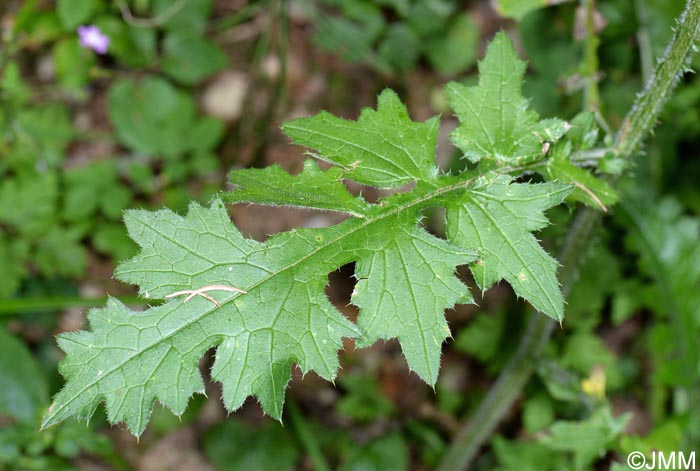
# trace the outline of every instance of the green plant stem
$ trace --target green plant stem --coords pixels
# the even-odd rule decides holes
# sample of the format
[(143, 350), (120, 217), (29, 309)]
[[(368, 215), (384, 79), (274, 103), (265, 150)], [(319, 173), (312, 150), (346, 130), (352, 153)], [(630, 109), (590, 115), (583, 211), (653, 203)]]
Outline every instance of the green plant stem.
[(329, 471), (331, 469), (322, 453), (318, 442), (315, 438), (313, 433), (309, 429), (298, 406), (290, 396), (287, 400), (287, 410), (293, 430), (297, 438), (306, 451), (316, 471)]
[(584, 47), (584, 54), (582, 66), (585, 84), (584, 89), (584, 104), (583, 109), (594, 113), (596, 120), (605, 133), (609, 135), (613, 133), (604, 117), (603, 112), (603, 107), (599, 89), (599, 81), (601, 76), (598, 50), (600, 43), (600, 38), (597, 31), (596, 21), (599, 14), (597, 10), (597, 0), (581, 0), (581, 4), (580, 8), (583, 13)]
[(625, 158), (632, 157), (653, 127), (663, 107), (680, 78), (688, 69), (689, 61), (697, 50), (700, 33), (700, 0), (688, 0), (686, 7), (678, 22), (674, 36), (667, 47), (661, 60), (647, 82), (645, 88), (637, 98), (632, 108), (624, 120), (621, 128), (616, 137), (613, 148), (618, 156)]
[(648, 28), (649, 16), (645, 0), (635, 0), (635, 12), (638, 26), (636, 33), (637, 42), (640, 54), (639, 54), (641, 66), (642, 79), (645, 83), (652, 74), (653, 68), (653, 51), (650, 32)]
[(596, 9), (595, 0), (582, 0), (582, 5), (584, 13), (585, 33), (584, 65), (585, 75), (585, 83), (584, 98), (585, 104), (584, 108), (597, 114), (601, 112), (601, 103), (598, 85), (599, 64), (598, 53), (597, 53), (600, 40), (597, 34), (595, 22)]
[[(283, 0), (275, 0), (269, 5), (271, 21), (276, 25), (273, 32), (261, 36), (254, 53), (254, 63), (260, 64), (264, 56), (268, 54), (273, 44), (280, 64), (279, 74), (269, 83), (270, 95), (264, 115), (252, 124), (252, 132), (256, 137), (253, 141), (250, 152), (251, 160), (248, 165), (252, 167), (264, 167), (266, 144), (268, 140), (265, 136), (269, 122), (273, 121), (275, 115), (286, 99), (288, 89), (287, 76), (287, 62), (289, 34), (289, 6)], [(261, 80), (260, 75), (254, 80)]]
[[(515, 353), (478, 408), (466, 422), (451, 444), (438, 467), (438, 471), (460, 471), (466, 469), (502, 419), (510, 409), (529, 379), (543, 349), (550, 337), (554, 323), (541, 314), (532, 313), (524, 334)], [(657, 67), (626, 117), (623, 125), (616, 136), (612, 151), (621, 158), (630, 159), (653, 127), (659, 114), (682, 73), (686, 70), (688, 61), (697, 48), (695, 43), (700, 36), (700, 0), (689, 0), (677, 26), (676, 32)], [(566, 239), (559, 256), (561, 267), (559, 277), (565, 298), (569, 294), (577, 279), (579, 266), (602, 218), (600, 214), (585, 208), (579, 211), (567, 233)]]
[[(0, 316), (10, 316), (30, 312), (54, 311), (74, 307), (95, 307), (104, 305), (108, 298), (107, 297), (93, 298), (85, 298), (77, 296), (60, 296), (56, 297), (30, 298), (7, 299), (0, 302)], [(119, 298), (123, 303), (129, 305), (143, 305), (147, 303), (145, 299), (137, 296), (126, 296)]]

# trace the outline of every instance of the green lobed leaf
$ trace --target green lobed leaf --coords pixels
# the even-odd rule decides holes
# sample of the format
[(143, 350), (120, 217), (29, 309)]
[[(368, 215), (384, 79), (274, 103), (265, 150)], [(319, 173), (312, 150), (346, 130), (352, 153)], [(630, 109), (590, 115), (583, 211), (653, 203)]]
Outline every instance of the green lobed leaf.
[[(130, 235), (142, 248), (140, 254), (119, 266), (115, 274), (121, 280), (139, 284), (145, 298), (162, 299), (173, 292), (213, 285), (235, 286), (248, 292), (244, 294), (220, 290), (209, 292), (222, 307), (199, 295), (185, 303), (184, 295), (141, 313), (132, 312), (114, 298), (104, 308), (92, 310), (89, 315), (92, 331), (63, 334), (58, 341), (68, 356), (61, 364), (61, 372), (68, 380), (45, 419), (44, 427), (70, 416), (89, 417), (101, 399), (106, 401), (109, 421), (123, 421), (134, 434), (141, 434), (147, 423), (155, 399), (178, 415), (182, 414), (191, 395), (204, 390), (198, 367), (199, 359), (208, 348), (217, 347), (212, 377), (223, 383), (223, 400), (229, 410), (238, 409), (249, 395), (256, 395), (264, 410), (273, 417), (280, 419), (286, 384), (290, 378), (293, 361), (305, 372), (313, 370), (330, 381), (335, 377), (338, 366), (337, 351), (341, 346), (341, 338), (357, 336), (357, 329), (331, 305), (323, 292), (328, 278), (324, 271), (307, 267), (298, 260), (300, 252), (307, 253), (316, 241), (297, 233), (282, 234), (263, 244), (244, 238), (231, 223), (222, 204), (216, 201), (209, 209), (192, 204), (185, 218), (168, 211), (130, 211), (124, 216)], [(298, 270), (289, 270), (293, 266), (301, 265)]]
[(278, 165), (269, 166), (263, 169), (249, 169), (233, 171), (229, 176), (232, 183), (238, 186), (234, 192), (224, 193), (220, 196), (225, 202), (238, 203), (244, 202), (278, 206), (294, 206), (341, 212), (347, 213), (357, 217), (363, 217), (370, 206), (360, 197), (356, 197), (349, 193), (342, 181), (345, 172), (335, 166), (325, 171), (321, 171), (313, 160), (305, 160), (303, 172), (293, 176), (287, 173)]
[(382, 188), (396, 187), (418, 180), (431, 180), (438, 174), (434, 162), (434, 154), (439, 122), (435, 117), (423, 123), (410, 121), (407, 110), (394, 91), (386, 89), (380, 94), (376, 111), (364, 108), (356, 122), (338, 118), (324, 111), (313, 117), (297, 119), (283, 125), (282, 129), (294, 142), (318, 150), (314, 156), (338, 166), (344, 170), (347, 177), (358, 182)]
[(536, 112), (528, 109), (528, 102), (522, 95), (521, 90), (526, 64), (519, 59), (512, 44), (504, 32), (497, 34), (488, 47), (486, 56), (479, 64), (479, 85), (470, 87), (454, 82), (448, 84), (446, 89), (449, 104), (454, 110), (461, 123), (451, 134), (451, 139), (463, 152), (465, 157), (472, 162), (477, 162), (483, 159), (495, 161), (499, 164), (535, 160), (543, 157), (547, 149), (544, 143), (557, 141), (570, 127), (566, 122), (556, 119), (540, 120)]
[(378, 338), (387, 339), (398, 337), (410, 368), (429, 384), (435, 384), (439, 370), (442, 343), (451, 334), (444, 316), (444, 310), (452, 307), (457, 303), (473, 303), (473, 298), (464, 284), (455, 277), (455, 268), (475, 259), (475, 253), (450, 244), (429, 234), (423, 229), (397, 221), (393, 237), (370, 253), (361, 257), (357, 264), (356, 275), (358, 280), (351, 301), (361, 309), (357, 322), (365, 336), (357, 341), (359, 347), (371, 346)]
[(479, 260), (469, 266), (479, 286), (484, 290), (503, 278), (512, 286), (516, 294), (526, 299), (538, 310), (559, 321), (563, 320), (563, 299), (556, 277), (557, 261), (545, 252), (531, 232), (542, 228), (548, 223), (543, 211), (560, 203), (572, 191), (570, 186), (552, 183), (538, 184), (526, 184), (510, 183), (511, 177), (504, 175), (480, 177), (477, 186), (464, 194), (460, 202), (449, 204), (447, 211), (447, 239), (456, 244), (479, 252)]
[[(192, 393), (203, 390), (197, 367), (199, 357), (210, 347), (218, 346), (211, 377), (223, 383), (223, 400), (229, 411), (238, 408), (249, 395), (256, 395), (266, 413), (279, 419), (292, 361), (304, 371), (314, 370), (325, 379), (334, 379), (338, 366), (336, 353), (342, 336), (355, 337), (360, 332), (331, 305), (324, 293), (328, 272), (358, 257), (365, 266), (371, 253), (402, 242), (403, 233), (387, 232), (382, 224), (353, 219), (332, 228), (295, 231), (274, 236), (264, 244), (242, 238), (219, 202), (207, 210), (193, 203), (185, 219), (170, 212), (129, 211), (125, 218), (131, 236), (142, 246), (141, 254), (119, 266), (115, 274), (119, 279), (138, 284), (145, 298), (161, 299), (175, 292), (215, 285), (233, 286), (248, 291), (244, 295), (223, 290), (210, 292), (221, 306), (198, 296), (184, 303), (183, 297), (136, 315), (114, 299), (105, 308), (90, 312), (91, 331), (61, 335), (59, 344), (68, 353), (60, 368), (68, 382), (45, 421), (45, 427), (72, 415), (89, 417), (100, 400), (105, 399), (110, 422), (124, 421), (136, 435), (143, 431), (155, 398), (180, 415)], [(373, 336), (399, 337), (411, 367), (427, 381), (435, 381), (440, 342), (448, 333), (435, 318), (435, 310), (455, 301), (460, 283), (446, 268), (473, 259), (462, 249), (451, 248), (453, 259), (439, 260), (437, 276), (428, 269), (431, 252), (447, 252), (450, 245), (416, 228), (408, 243), (406, 259), (391, 262), (416, 278), (416, 286), (424, 285), (408, 307), (403, 299), (394, 304), (382, 275), (369, 274), (367, 299), (383, 299), (383, 309), (409, 309), (402, 324), (397, 319)], [(423, 332), (414, 317), (424, 309), (430, 312)], [(393, 217), (379, 221), (391, 227), (401, 227), (401, 219)], [(397, 283), (409, 283), (399, 275)], [(415, 216), (408, 219), (414, 225)]]
[[(411, 369), (433, 386), (440, 366), (440, 346), (449, 333), (443, 311), (456, 303), (471, 302), (471, 294), (455, 275), (456, 267), (476, 260), (471, 267), (483, 290), (503, 277), (538, 309), (559, 320), (563, 315), (563, 301), (555, 278), (556, 262), (544, 252), (531, 233), (547, 224), (543, 211), (560, 202), (570, 191), (568, 185), (512, 183), (512, 176), (478, 169), (455, 176), (439, 176), (434, 157), (438, 118), (414, 123), (395, 93), (386, 89), (379, 97), (377, 110), (364, 109), (356, 122), (323, 113), (283, 125), (283, 130), (299, 144), (307, 145), (337, 168), (321, 171), (310, 162), (299, 175), (288, 175), (279, 168), (233, 172), (232, 179), (240, 188), (226, 199), (266, 204), (284, 204), (345, 212), (352, 216), (337, 225), (319, 229), (299, 229), (273, 236), (264, 243), (242, 238), (219, 199), (207, 209), (193, 203), (184, 218), (170, 211), (129, 211), (124, 218), (130, 235), (142, 248), (138, 255), (117, 267), (116, 277), (138, 285), (144, 298), (168, 300), (165, 304), (135, 314), (115, 300), (89, 314), (91, 331), (63, 334), (59, 342), (67, 354), (60, 367), (67, 381), (43, 423), (45, 427), (71, 416), (89, 417), (99, 402), (105, 401), (110, 422), (123, 421), (136, 435), (144, 430), (155, 399), (180, 415), (191, 395), (204, 389), (197, 365), (204, 351), (217, 349), (211, 377), (223, 385), (223, 402), (229, 410), (237, 409), (249, 395), (257, 396), (265, 412), (279, 419), (292, 364), (331, 380), (338, 371), (337, 353), (343, 337), (356, 337), (358, 345), (366, 346), (378, 339), (398, 338)], [(353, 298), (360, 310), (356, 326), (345, 318), (329, 303), (324, 291), (330, 272), (355, 261), (358, 281)], [(384, 188), (395, 188), (412, 183), (416, 185), (371, 205), (349, 194), (340, 178)], [(420, 227), (421, 211), (436, 204), (447, 207), (448, 241), (437, 238)], [(149, 96), (177, 109), (177, 94), (157, 83)], [(506, 73), (486, 67), (482, 83), (486, 91)], [(489, 64), (511, 46), (501, 41), (483, 61)], [(148, 109), (142, 119), (163, 119), (162, 109)], [(265, 179), (265, 191), (255, 187)], [(509, 112), (509, 101), (499, 104)], [(179, 123), (191, 121), (177, 116)]]

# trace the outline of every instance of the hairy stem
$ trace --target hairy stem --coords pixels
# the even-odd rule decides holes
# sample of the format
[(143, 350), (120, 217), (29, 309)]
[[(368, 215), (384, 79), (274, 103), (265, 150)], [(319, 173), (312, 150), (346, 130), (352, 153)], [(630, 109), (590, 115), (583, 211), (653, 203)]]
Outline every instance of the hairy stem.
[(675, 86), (684, 72), (688, 71), (688, 65), (691, 58), (697, 50), (700, 33), (700, 0), (688, 0), (686, 7), (678, 22), (674, 36), (665, 51), (662, 59), (658, 61), (657, 66), (647, 82), (644, 90), (637, 98), (632, 108), (626, 117), (621, 128), (616, 137), (613, 149), (620, 157), (629, 158), (638, 150), (641, 144), (655, 124), (657, 118)]
[[(530, 378), (539, 357), (551, 334), (554, 323), (544, 316), (533, 312), (517, 350), (485, 398), (452, 442), (439, 466), (437, 471), (457, 471), (466, 469), (508, 411)], [(689, 0), (678, 22), (676, 32), (657, 67), (626, 117), (611, 150), (621, 158), (630, 159), (639, 148), (642, 142), (654, 125), (659, 114), (682, 73), (686, 70), (689, 59), (697, 49), (696, 41), (700, 36), (700, 0)], [(565, 298), (571, 291), (578, 276), (578, 267), (601, 220), (601, 214), (586, 208), (580, 210), (568, 232), (559, 257), (562, 266), (559, 276)]]

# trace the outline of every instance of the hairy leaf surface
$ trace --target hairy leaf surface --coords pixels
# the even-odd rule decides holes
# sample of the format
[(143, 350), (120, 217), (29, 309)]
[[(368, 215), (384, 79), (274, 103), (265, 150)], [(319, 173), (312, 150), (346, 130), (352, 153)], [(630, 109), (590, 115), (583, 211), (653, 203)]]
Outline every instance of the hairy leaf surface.
[(472, 162), (477, 162), (483, 159), (495, 161), (499, 163), (510, 163), (541, 158), (546, 152), (545, 142), (555, 142), (570, 128), (566, 122), (556, 119), (539, 120), (537, 113), (533, 110), (528, 109), (528, 101), (522, 95), (522, 82), (526, 67), (525, 63), (519, 59), (506, 33), (500, 32), (489, 45), (486, 57), (479, 64), (479, 85), (471, 88), (455, 82), (447, 85), (448, 102), (455, 112), (461, 123), (452, 133), (450, 138), (464, 153), (465, 157)]
[(424, 123), (414, 122), (409, 118), (407, 110), (393, 90), (385, 90), (379, 95), (377, 110), (364, 109), (356, 122), (348, 121), (323, 112), (313, 117), (294, 120), (283, 125), (282, 130), (297, 143), (317, 150), (314, 156), (334, 164), (346, 170), (346, 177), (361, 183), (382, 188), (393, 188), (415, 181), (430, 180), (437, 175), (434, 159), (435, 146), (439, 122), (436, 117)]
[(535, 308), (559, 321), (563, 320), (563, 299), (556, 277), (557, 262), (545, 252), (531, 233), (544, 227), (548, 223), (543, 211), (560, 203), (571, 191), (571, 186), (551, 183), (539, 184), (522, 184), (510, 183), (510, 176), (482, 177), (471, 191), (466, 192), (461, 202), (447, 207), (447, 236), (453, 243), (478, 250), (481, 258), (469, 266), (481, 289), (486, 289), (501, 279), (507, 280), (516, 293), (530, 302)]
[(326, 171), (321, 171), (313, 160), (307, 160), (304, 164), (304, 169), (300, 174), (293, 176), (287, 173), (278, 165), (269, 166), (263, 169), (249, 169), (233, 171), (230, 175), (231, 182), (239, 187), (233, 192), (222, 194), (222, 199), (227, 202), (238, 203), (245, 202), (281, 206), (293, 206), (343, 212), (362, 218), (370, 206), (360, 197), (356, 197), (349, 193), (342, 181), (345, 172), (339, 168), (334, 167)]
[[(458, 303), (472, 303), (471, 291), (456, 276), (456, 267), (469, 263), (481, 289), (505, 278), (519, 294), (544, 313), (558, 320), (563, 318), (563, 302), (555, 275), (556, 265), (531, 234), (546, 225), (544, 210), (561, 202), (571, 186), (553, 182), (543, 184), (513, 183), (514, 173), (533, 160), (546, 158), (541, 145), (559, 138), (568, 126), (559, 120), (539, 121), (520, 94), (523, 66), (505, 35), (498, 35), (481, 64), (481, 83), (474, 90), (450, 84), (450, 96), (462, 123), (454, 135), (455, 141), (478, 166), (459, 175), (440, 175), (433, 159), (439, 119), (414, 122), (394, 91), (381, 92), (376, 110), (364, 109), (355, 122), (324, 113), (286, 123), (282, 129), (295, 143), (310, 147), (313, 155), (334, 165), (325, 171), (309, 160), (301, 173), (292, 176), (279, 167), (235, 171), (230, 176), (237, 189), (220, 197), (225, 201), (300, 207), (346, 213), (347, 220), (327, 228), (299, 229), (274, 235), (263, 243), (244, 238), (231, 222), (220, 198), (207, 209), (193, 203), (185, 217), (169, 211), (127, 211), (125, 219), (130, 235), (141, 248), (140, 254), (116, 268), (117, 279), (138, 285), (144, 298), (167, 300), (164, 304), (134, 313), (115, 300), (89, 314), (90, 330), (61, 335), (59, 341), (67, 355), (60, 367), (68, 383), (56, 397), (43, 425), (50, 425), (71, 416), (89, 417), (100, 402), (105, 401), (110, 422), (124, 421), (135, 435), (144, 431), (155, 399), (181, 415), (191, 394), (204, 390), (197, 363), (208, 349), (216, 349), (211, 377), (223, 384), (223, 400), (229, 411), (237, 408), (250, 396), (256, 396), (266, 413), (280, 419), (292, 365), (330, 380), (336, 377), (342, 337), (353, 337), (361, 348), (381, 339), (398, 339), (409, 367), (432, 386), (438, 376), (442, 343), (450, 335), (444, 312)], [(356, 324), (349, 321), (329, 302), (324, 291), (330, 272), (355, 261), (357, 282), (351, 301), (360, 308)], [(447, 241), (434, 236), (421, 226), (422, 211), (434, 205), (447, 208)], [(346, 190), (345, 179), (381, 188), (405, 188), (372, 204)]]
[(432, 236), (419, 227), (397, 224), (398, 230), (386, 246), (370, 252), (358, 261), (356, 275), (359, 279), (351, 300), (361, 309), (358, 324), (366, 336), (357, 343), (362, 347), (372, 345), (378, 338), (387, 339), (398, 337), (409, 365), (422, 378), (431, 384), (435, 384), (440, 364), (442, 343), (451, 333), (442, 312), (456, 303), (472, 303), (473, 299), (466, 288), (454, 275), (455, 266), (464, 264), (475, 259), (474, 253), (464, 249), (460, 249)]
[[(60, 345), (68, 355), (61, 368), (69, 383), (57, 396), (46, 423), (51, 423), (71, 415), (89, 416), (101, 398), (106, 401), (111, 422), (124, 421), (132, 432), (139, 434), (144, 430), (155, 398), (181, 415), (191, 394), (204, 391), (198, 368), (199, 359), (208, 348), (218, 346), (212, 376), (223, 383), (223, 400), (230, 410), (238, 408), (249, 395), (256, 395), (266, 412), (277, 419), (281, 416), (284, 390), (289, 379), (292, 361), (304, 371), (312, 370), (332, 381), (338, 369), (337, 351), (341, 345), (341, 338), (357, 336), (357, 329), (330, 304), (323, 291), (328, 278), (322, 270), (304, 270), (298, 254), (310, 249), (310, 242), (297, 233), (284, 234), (263, 244), (244, 238), (231, 223), (221, 203), (216, 202), (208, 210), (193, 203), (185, 218), (168, 211), (129, 211), (125, 219), (131, 236), (142, 248), (139, 255), (121, 265), (115, 274), (119, 279), (138, 284), (144, 297), (161, 299), (174, 292), (214, 285), (231, 286), (246, 290), (245, 294), (216, 289), (208, 292), (222, 307), (199, 295), (184, 303), (184, 295), (143, 313), (132, 312), (116, 300), (90, 314), (91, 331), (65, 334), (60, 338)], [(287, 268), (291, 257), (301, 268), (295, 272)]]

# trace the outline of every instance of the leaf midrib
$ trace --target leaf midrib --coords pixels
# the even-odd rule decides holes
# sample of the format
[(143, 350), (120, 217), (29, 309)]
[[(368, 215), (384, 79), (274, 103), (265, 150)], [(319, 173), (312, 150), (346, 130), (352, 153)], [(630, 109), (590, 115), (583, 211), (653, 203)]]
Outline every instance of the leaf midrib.
[[(266, 277), (245, 289), (251, 291), (276, 276), (301, 264), (326, 249), (372, 224), (400, 213), (411, 208), (419, 209), (429, 205), (425, 203), (451, 192), (466, 188), (475, 181), (479, 179), (480, 175), (469, 172), (459, 176), (465, 178), (457, 182), (436, 188), (414, 199), (394, 207), (388, 207), (386, 211), (380, 212), (375, 216), (364, 220), (362, 224), (317, 247), (297, 260), (271, 273)], [(136, 356), (141, 355), (171, 338), (211, 313), (220, 307), (213, 307), (206, 310), (186, 323), (181, 325), (144, 348), (136, 351), (135, 355), (130, 357), (106, 372), (98, 380), (102, 380), (122, 368)], [(96, 382), (91, 382), (75, 394), (47, 417), (42, 424), (42, 429), (54, 424), (53, 418), (70, 405)], [(521, 166), (505, 167), (500, 169), (505, 172), (510, 172), (530, 168), (526, 165)], [(220, 303), (222, 307), (237, 298), (242, 294), (237, 294)]]

